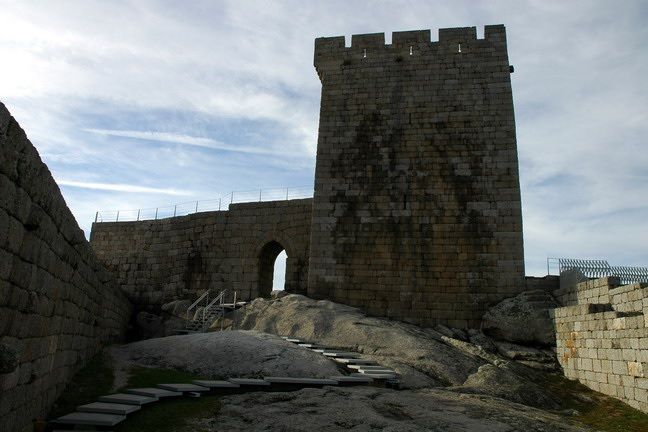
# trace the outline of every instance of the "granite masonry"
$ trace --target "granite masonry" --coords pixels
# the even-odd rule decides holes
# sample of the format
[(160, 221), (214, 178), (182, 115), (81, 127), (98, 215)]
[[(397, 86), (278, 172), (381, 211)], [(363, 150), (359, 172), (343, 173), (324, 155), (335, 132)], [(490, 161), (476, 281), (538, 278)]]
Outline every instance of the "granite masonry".
[(54, 179), (23, 131), (0, 102), (0, 431), (28, 431), (32, 429), (32, 420), (45, 416), (71, 376), (106, 343), (121, 340), (131, 314), (131, 305), (97, 259), (67, 206)]
[(312, 199), (236, 204), (230, 205), (229, 211), (204, 212), (186, 216), (159, 220), (133, 222), (95, 223), (92, 228), (91, 243), (99, 258), (116, 277), (122, 289), (138, 309), (157, 310), (163, 303), (182, 298), (191, 298), (209, 288), (216, 294), (225, 289), (236, 291), (239, 298), (246, 299), (271, 295), (274, 260), (283, 249), (287, 254), (285, 290), (289, 292), (304, 293), (308, 276), (308, 261)]
[(461, 328), (478, 326), (487, 306), (522, 291), (524, 286), (522, 224), (514, 114), (504, 25), (486, 26), (484, 39), (477, 39), (475, 27), (440, 29), (438, 42), (431, 42), (430, 30), (392, 33), (392, 45), (385, 45), (385, 34), (353, 35), (350, 47), (345, 47), (345, 37), (320, 38), (315, 41), (315, 66), (322, 83), (322, 91), (313, 210), (308, 295), (360, 307), (372, 314), (425, 325), (442, 323)]
[(288, 251), (287, 289), (359, 307), (368, 313), (424, 325), (442, 323), (457, 327), (477, 327), (487, 307), (524, 290), (522, 228), (515, 128), (505, 30), (502, 26), (486, 26), (484, 39), (476, 38), (476, 27), (439, 30), (439, 42), (432, 42), (430, 31), (394, 32), (391, 45), (385, 45), (383, 34), (353, 35), (351, 48), (345, 48), (344, 37), (322, 38), (315, 40), (315, 66), (322, 82), (322, 93), (314, 200), (236, 205), (227, 211), (197, 214), (168, 220), (93, 224), (91, 243), (100, 259), (114, 272), (121, 287), (138, 307), (157, 306), (174, 298), (189, 297), (206, 288), (235, 289), (244, 300), (267, 294), (271, 263), (282, 247)]
[(617, 277), (606, 277), (577, 284), (575, 288), (562, 288), (556, 292), (556, 297), (565, 306), (554, 310), (554, 317), (556, 329), (558, 359), (567, 377), (581, 382), (594, 390), (615, 397), (648, 414), (648, 284), (635, 283), (628, 285), (621, 285)]
[[(33, 419), (44, 417), (70, 377), (104, 345), (122, 338), (134, 310), (157, 310), (166, 302), (193, 297), (207, 289), (236, 291), (243, 300), (270, 295), (274, 260), (283, 249), (288, 253), (285, 290), (356, 306), (368, 313), (427, 326), (442, 324), (460, 328), (479, 327), (488, 308), (527, 289), (546, 292), (557, 288), (556, 278), (524, 278), (521, 208), (515, 129), (505, 28), (486, 25), (484, 39), (477, 39), (476, 28), (440, 29), (438, 41), (432, 42), (430, 31), (395, 32), (388, 46), (383, 34), (354, 35), (348, 48), (343, 36), (315, 40), (315, 66), (322, 84), (322, 92), (314, 199), (230, 205), (227, 211), (207, 212), (160, 220), (93, 224), (90, 245), (84, 238), (49, 171), (17, 123), (0, 103), (0, 431), (31, 431)], [(648, 338), (647, 331), (648, 286), (644, 284), (621, 286), (616, 278), (605, 278), (554, 291), (563, 307), (554, 310), (559, 359), (567, 376), (648, 412)]]

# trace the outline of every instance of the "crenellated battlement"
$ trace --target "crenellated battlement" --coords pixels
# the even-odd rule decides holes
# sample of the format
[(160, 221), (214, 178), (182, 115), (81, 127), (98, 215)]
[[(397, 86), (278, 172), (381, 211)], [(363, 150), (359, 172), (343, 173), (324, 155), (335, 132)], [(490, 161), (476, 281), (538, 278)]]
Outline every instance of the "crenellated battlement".
[(478, 39), (476, 27), (445, 28), (438, 30), (438, 40), (433, 42), (430, 30), (401, 31), (392, 33), (392, 44), (385, 44), (385, 33), (377, 33), (352, 35), (350, 47), (345, 46), (345, 36), (324, 37), (315, 39), (314, 64), (318, 71), (327, 66), (338, 67), (344, 60), (381, 58), (387, 55), (397, 56), (410, 55), (414, 56), (427, 55), (443, 56), (453, 54), (467, 54), (479, 52), (486, 54), (495, 54), (506, 53), (506, 34), (504, 25), (486, 25), (483, 39)]

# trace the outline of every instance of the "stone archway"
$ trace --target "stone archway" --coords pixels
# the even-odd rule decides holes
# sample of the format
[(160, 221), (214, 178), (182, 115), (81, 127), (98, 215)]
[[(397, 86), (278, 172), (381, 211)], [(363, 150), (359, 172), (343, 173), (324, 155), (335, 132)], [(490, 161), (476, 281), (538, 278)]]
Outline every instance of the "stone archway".
[(280, 243), (272, 239), (261, 248), (258, 258), (258, 295), (261, 297), (270, 297), (273, 287), (274, 266), (277, 258), (280, 253), (285, 250), (284, 246)]

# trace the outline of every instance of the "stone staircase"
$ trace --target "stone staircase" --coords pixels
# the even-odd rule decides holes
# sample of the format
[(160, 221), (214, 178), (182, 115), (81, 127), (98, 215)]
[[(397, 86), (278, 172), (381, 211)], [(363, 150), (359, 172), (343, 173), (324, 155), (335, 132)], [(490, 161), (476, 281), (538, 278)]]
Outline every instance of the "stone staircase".
[(193, 304), (188, 307), (186, 314), (186, 327), (178, 332), (183, 334), (205, 332), (218, 320), (224, 317), (225, 313), (245, 306), (248, 303), (244, 301), (237, 301), (237, 294), (235, 290), (233, 293), (233, 299), (231, 303), (224, 302), (228, 292), (226, 289), (222, 291), (215, 297), (210, 299), (210, 291), (208, 290), (199, 297)]
[[(167, 383), (159, 384), (155, 387), (127, 389), (123, 392), (99, 397), (98, 401), (78, 406), (76, 411), (58, 418), (50, 422), (50, 426), (54, 432), (79, 431), (78, 427), (87, 427), (97, 430), (107, 431), (147, 405), (166, 398), (197, 397), (207, 394), (222, 395), (250, 391), (292, 391), (308, 387), (367, 385), (375, 385), (399, 389), (399, 375), (391, 369), (384, 367), (369, 359), (363, 359), (359, 353), (331, 348), (289, 337), (281, 337), (285, 340), (319, 353), (337, 363), (349, 373), (345, 375), (338, 375), (325, 378), (307, 377), (303, 378), (293, 377), (277, 377), (269, 376), (262, 379), (250, 378), (230, 378), (226, 380), (195, 380), (190, 383)], [(236, 304), (231, 304), (227, 306), (235, 308)]]

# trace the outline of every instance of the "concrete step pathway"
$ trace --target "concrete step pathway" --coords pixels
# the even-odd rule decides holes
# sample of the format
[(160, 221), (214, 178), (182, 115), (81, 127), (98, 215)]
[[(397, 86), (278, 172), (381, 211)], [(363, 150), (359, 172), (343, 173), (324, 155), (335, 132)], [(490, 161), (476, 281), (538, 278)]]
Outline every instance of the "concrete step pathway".
[(104, 427), (111, 427), (120, 423), (126, 419), (126, 416), (122, 415), (98, 413), (92, 412), (74, 412), (58, 418), (55, 422), (58, 424), (77, 425)]
[(78, 412), (90, 412), (108, 414), (113, 414), (120, 415), (124, 416), (133, 412), (140, 410), (142, 406), (136, 405), (132, 405), (112, 403), (100, 402), (93, 402), (93, 403), (82, 405), (76, 408)]
[(161, 398), (182, 396), (182, 392), (166, 390), (161, 388), (137, 388), (129, 389), (125, 390), (126, 393), (157, 398)]
[(319, 353), (330, 359), (357, 371), (348, 375), (341, 375), (324, 378), (306, 378), (269, 376), (262, 379), (254, 378), (231, 378), (227, 380), (195, 380), (191, 383), (163, 383), (153, 387), (125, 389), (123, 393), (100, 396), (96, 402), (77, 407), (77, 412), (71, 413), (54, 420), (54, 424), (102, 427), (111, 427), (125, 420), (127, 415), (140, 410), (142, 406), (170, 397), (194, 396), (213, 391), (261, 391), (274, 386), (279, 389), (288, 388), (314, 387), (345, 385), (367, 385), (377, 380), (398, 389), (398, 374), (393, 370), (380, 366), (373, 360), (361, 358), (359, 353), (332, 348), (323, 347), (317, 344), (303, 341), (297, 338), (284, 336), (282, 339)]

